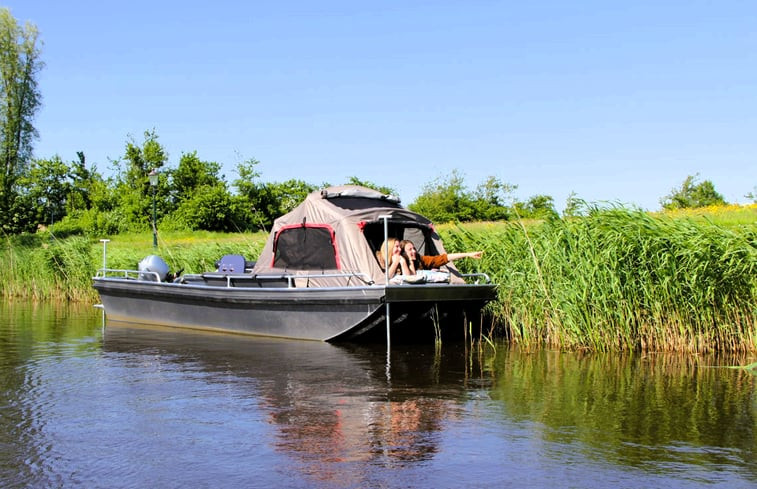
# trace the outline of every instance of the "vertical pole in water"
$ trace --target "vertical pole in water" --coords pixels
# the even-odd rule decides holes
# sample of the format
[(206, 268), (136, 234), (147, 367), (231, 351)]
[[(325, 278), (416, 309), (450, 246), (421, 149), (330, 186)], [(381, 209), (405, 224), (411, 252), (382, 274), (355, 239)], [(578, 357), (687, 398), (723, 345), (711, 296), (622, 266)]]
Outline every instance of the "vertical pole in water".
[[(390, 327), (391, 323), (390, 314), (390, 304), (387, 297), (387, 291), (389, 284), (389, 249), (382, 249), (382, 254), (384, 255), (385, 287), (385, 299), (386, 331), (387, 362), (386, 369), (387, 380), (390, 380), (390, 356), (391, 340)], [(388, 219), (392, 216), (388, 215), (382, 215), (378, 217), (384, 220), (384, 240), (382, 246), (386, 246), (388, 248)]]

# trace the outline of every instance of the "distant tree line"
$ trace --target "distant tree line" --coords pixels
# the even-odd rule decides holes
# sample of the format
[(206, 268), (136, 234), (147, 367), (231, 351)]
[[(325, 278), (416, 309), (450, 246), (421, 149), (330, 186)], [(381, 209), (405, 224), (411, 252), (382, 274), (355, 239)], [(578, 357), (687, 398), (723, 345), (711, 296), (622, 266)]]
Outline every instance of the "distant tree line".
[[(311, 192), (330, 183), (313, 184), (297, 179), (280, 182), (262, 182), (256, 159), (249, 159), (236, 164), (237, 179), (229, 183), (221, 172), (221, 164), (202, 160), (195, 151), (182, 154), (175, 168), (169, 166), (167, 153), (154, 130), (145, 132), (142, 142), (128, 137), (123, 158), (111, 161), (110, 176), (106, 178), (93, 166), (88, 165), (84, 153), (79, 152), (75, 161), (66, 162), (58, 156), (47, 159), (32, 159), (19, 175), (15, 187), (14, 208), (20, 210), (17, 221), (4, 223), (4, 230), (10, 233), (33, 232), (41, 228), (49, 229), (59, 236), (75, 234), (106, 235), (145, 230), (151, 226), (153, 198), (158, 225), (163, 230), (201, 230), (231, 232), (252, 231), (269, 228), (275, 219), (294, 208)], [(456, 221), (505, 220), (517, 217), (544, 218), (557, 215), (551, 196), (536, 196), (525, 202), (505, 203), (516, 186), (503, 183), (492, 177), (472, 191), (468, 191), (459, 172), (455, 170), (447, 181), (439, 179), (424, 186), (421, 195), (408, 207), (438, 222)], [(394, 189), (352, 176), (344, 183), (371, 187), (386, 193), (395, 193)], [(158, 177), (157, 185), (150, 185), (149, 175), (154, 170)]]
[[(5, 234), (17, 234), (47, 228), (59, 235), (83, 234), (100, 236), (147, 229), (151, 226), (154, 201), (156, 219), (162, 230), (199, 230), (237, 232), (267, 229), (277, 217), (289, 211), (319, 186), (297, 179), (280, 182), (263, 182), (255, 158), (236, 164), (237, 179), (229, 183), (221, 172), (221, 163), (202, 160), (196, 151), (181, 154), (177, 167), (169, 167), (167, 150), (159, 143), (155, 130), (145, 132), (142, 142), (129, 137), (122, 157), (111, 162), (109, 176), (103, 176), (94, 165), (89, 165), (83, 152), (78, 152), (74, 161), (65, 161), (57, 155), (47, 159), (33, 159), (33, 142), (37, 136), (33, 121), (43, 99), (35, 79), (45, 64), (41, 62), (37, 28), (29, 23), (21, 27), (6, 8), (0, 8), (0, 66), (2, 73), (0, 92), (0, 156), (3, 164), (0, 170), (0, 225)], [(446, 177), (441, 177), (423, 186), (421, 194), (408, 207), (436, 222), (508, 220), (518, 218), (548, 219), (558, 217), (552, 196), (536, 195), (523, 202), (512, 198), (516, 186), (491, 177), (471, 190), (466, 187), (463, 176), (456, 170)], [(709, 180), (698, 184), (696, 175), (689, 177), (660, 202), (666, 210), (726, 203)], [(572, 193), (566, 204), (564, 215), (579, 215), (586, 206)], [(345, 183), (367, 186), (392, 194), (393, 189), (352, 177)], [(148, 175), (152, 170), (158, 173), (158, 185), (151, 186)]]

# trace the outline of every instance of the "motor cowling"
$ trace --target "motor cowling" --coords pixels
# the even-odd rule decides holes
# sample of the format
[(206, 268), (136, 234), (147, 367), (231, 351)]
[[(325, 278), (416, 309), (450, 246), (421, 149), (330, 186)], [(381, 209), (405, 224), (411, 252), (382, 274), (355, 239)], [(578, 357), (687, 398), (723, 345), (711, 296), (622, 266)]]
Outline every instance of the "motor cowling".
[(166, 281), (169, 273), (169, 267), (163, 259), (156, 255), (150, 255), (139, 261), (138, 268), (139, 272), (154, 272), (152, 273), (140, 273), (139, 277), (141, 280), (156, 281), (155, 273), (159, 276), (159, 281)]

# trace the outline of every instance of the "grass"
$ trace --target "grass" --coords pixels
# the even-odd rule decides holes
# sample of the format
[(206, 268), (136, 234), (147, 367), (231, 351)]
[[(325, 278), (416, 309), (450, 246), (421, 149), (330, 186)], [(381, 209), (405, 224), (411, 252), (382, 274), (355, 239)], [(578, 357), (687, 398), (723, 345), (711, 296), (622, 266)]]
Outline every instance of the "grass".
[(159, 236), (157, 249), (152, 247), (152, 236), (144, 233), (139, 234), (117, 235), (107, 245), (108, 268), (122, 268), (135, 269), (139, 260), (150, 254), (160, 255), (174, 271), (183, 269), (185, 273), (200, 273), (214, 268), (216, 260), (226, 254), (241, 254), (250, 259), (254, 259), (258, 256), (267, 236), (265, 232), (247, 233), (179, 232), (181, 233), (169, 233)]
[[(75, 237), (58, 240), (48, 234), (41, 234), (7, 237), (0, 252), (0, 293), (5, 299), (16, 298), (39, 300), (95, 301), (98, 297), (91, 285), (91, 279), (103, 263), (102, 243), (81, 237)], [(266, 239), (266, 233), (238, 233), (234, 234), (199, 232), (161, 234), (157, 249), (152, 247), (152, 235), (147, 233), (118, 235), (107, 242), (107, 267), (119, 269), (136, 269), (139, 261), (147, 255), (156, 254), (162, 257), (174, 271), (182, 269), (187, 273), (198, 273), (212, 269), (216, 260), (226, 254), (239, 253), (251, 258), (257, 257)]]

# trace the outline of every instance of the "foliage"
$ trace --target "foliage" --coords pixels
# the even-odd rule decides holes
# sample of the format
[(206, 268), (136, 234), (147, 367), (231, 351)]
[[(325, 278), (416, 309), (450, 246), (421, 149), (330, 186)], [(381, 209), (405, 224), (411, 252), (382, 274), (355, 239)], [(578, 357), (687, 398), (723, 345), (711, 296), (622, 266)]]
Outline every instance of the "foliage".
[(478, 185), (473, 194), (473, 201), (471, 205), (474, 210), (474, 220), (485, 221), (507, 220), (511, 218), (511, 212), (506, 205), (506, 202), (517, 188), (517, 186), (502, 182), (490, 175), (484, 183)]
[(248, 228), (240, 199), (236, 199), (231, 196), (222, 183), (214, 185), (203, 185), (194, 189), (188, 197), (182, 201), (171, 217), (183, 225), (175, 228), (180, 229), (219, 231), (239, 231)]
[(171, 200), (177, 205), (191, 197), (195, 190), (204, 187), (215, 187), (225, 185), (224, 179), (220, 176), (221, 165), (215, 162), (207, 162), (200, 160), (195, 150), (194, 152), (182, 154), (177, 168), (170, 172), (171, 184)]
[(309, 184), (301, 180), (291, 179), (284, 182), (278, 183), (274, 182), (265, 184), (260, 186), (254, 200), (251, 204), (251, 208), (255, 210), (257, 222), (263, 229), (268, 229), (276, 218), (281, 216), (295, 208), (298, 204), (302, 202), (308, 194), (316, 190), (316, 187)]
[(473, 211), (472, 206), (473, 198), (468, 192), (464, 184), (464, 177), (455, 169), (448, 178), (438, 177), (430, 183), (423, 186), (421, 194), (407, 207), (411, 210), (427, 217), (435, 222), (468, 221), (473, 219)]
[(20, 296), (35, 299), (45, 299), (60, 298), (68, 300), (84, 300), (90, 296), (91, 278), (95, 272), (95, 259), (90, 241), (81, 237), (58, 240), (45, 233), (33, 235), (21, 235), (8, 242), (5, 248), (0, 251), (0, 294), (4, 297)]
[(71, 192), (71, 186), (69, 167), (57, 155), (50, 159), (33, 160), (29, 172), (19, 179), (20, 184), (26, 189), (24, 196), (35, 217), (35, 222), (52, 224), (66, 214), (67, 199)]
[(526, 218), (549, 218), (557, 216), (552, 197), (544, 195), (533, 196), (526, 203), (514, 201), (511, 207), (506, 205), (506, 200), (515, 200), (510, 196), (518, 187), (499, 181), (496, 177), (490, 176), (472, 192), (468, 191), (461, 174), (456, 170), (446, 179), (440, 177), (423, 187), (423, 193), (408, 207), (414, 211), (424, 215), (434, 222), (458, 222), (508, 220), (515, 217)]
[[(167, 176), (158, 171), (166, 164), (168, 155), (158, 141), (158, 137), (154, 130), (144, 132), (144, 139), (141, 144), (137, 144), (132, 137), (128, 138), (123, 159), (114, 161), (115, 180), (113, 185), (117, 206), (129, 225), (129, 229), (137, 229), (149, 227), (152, 216), (152, 202), (153, 196), (158, 204), (158, 217), (162, 216), (167, 211), (166, 206), (169, 202), (168, 198)], [(159, 182), (156, 188), (151, 188), (149, 182), (148, 175), (153, 169), (159, 172)]]
[(0, 173), (0, 215), (4, 216), (1, 223), (3, 231), (14, 233), (29, 229), (31, 227), (29, 219), (35, 214), (20, 201), (18, 180), (27, 170), (32, 153), (32, 141), (38, 135), (32, 121), (41, 104), (41, 95), (38, 88), (37, 76), (44, 65), (40, 58), (40, 50), (38, 46), (38, 31), (34, 25), (27, 23), (24, 27), (20, 26), (7, 8), (0, 8), (0, 70), (2, 74), (2, 83), (0, 87), (0, 158), (2, 162)]
[(749, 192), (744, 196), (749, 199), (754, 203), (757, 204), (757, 186), (755, 186), (753, 191)]
[(726, 205), (716, 205), (704, 207), (668, 210), (652, 214), (677, 219), (684, 218), (696, 221), (703, 221), (711, 223), (731, 229), (737, 229), (741, 227), (747, 228), (754, 225), (757, 221), (757, 203), (753, 204), (745, 205), (732, 204)]
[(387, 195), (397, 195), (396, 190), (390, 187), (386, 186), (382, 186), (369, 181), (359, 179), (357, 176), (351, 176), (346, 183), (346, 185), (355, 185), (373, 189)]
[(703, 207), (713, 205), (723, 205), (727, 204), (722, 196), (716, 191), (712, 182), (707, 180), (700, 183), (696, 183), (699, 174), (687, 176), (687, 177), (679, 188), (672, 189), (671, 193), (660, 201), (663, 208), (667, 210), (685, 208), (692, 208)]
[(565, 208), (563, 212), (563, 217), (576, 217), (584, 215), (584, 210), (588, 208), (588, 203), (582, 199), (578, 198), (577, 194), (575, 192), (571, 192), (567, 198)]
[(316, 190), (316, 187), (298, 179), (292, 179), (279, 183), (270, 183), (264, 184), (259, 181), (260, 174), (256, 168), (260, 161), (253, 159), (249, 159), (237, 165), (239, 178), (233, 182), (242, 200), (240, 201), (245, 208), (249, 210), (249, 217), (248, 222), (255, 228), (269, 229), (276, 218), (290, 211), (300, 203), (310, 193)]
[(600, 209), (595, 207), (586, 217), (523, 223), (505, 223), (484, 231), (470, 232), (463, 228), (442, 232), (446, 249), (453, 251), (484, 249), (484, 258), (472, 264), (461, 262), (461, 268), (471, 266), (488, 271), (500, 288), (499, 301), (489, 307), (496, 325), (509, 339), (526, 346), (544, 344), (566, 349), (585, 348), (601, 350), (757, 351), (757, 324), (754, 307), (757, 302), (757, 231), (754, 224), (725, 227), (706, 219), (672, 218), (621, 208)]
[(554, 207), (554, 201), (551, 196), (543, 195), (537, 195), (530, 197), (526, 203), (516, 202), (513, 207), (517, 210), (518, 216), (526, 218), (539, 219), (544, 219), (557, 218), (559, 216)]
[(117, 211), (113, 211), (101, 212), (95, 209), (89, 209), (87, 210), (75, 210), (70, 212), (60, 221), (50, 226), (49, 231), (52, 235), (58, 238), (62, 238), (73, 235), (82, 235), (90, 237), (111, 236), (129, 229), (129, 224), (124, 221), (124, 217)]

